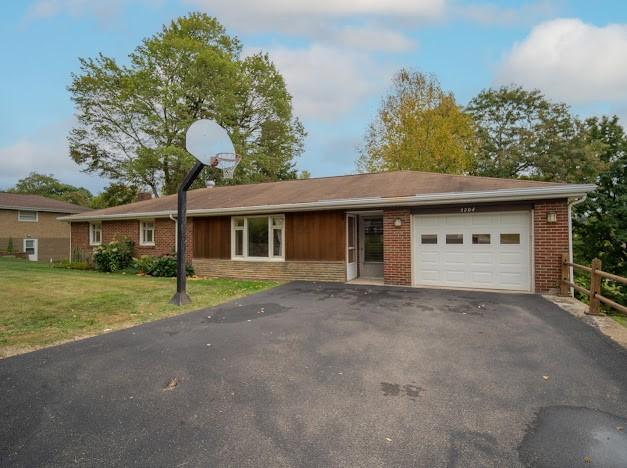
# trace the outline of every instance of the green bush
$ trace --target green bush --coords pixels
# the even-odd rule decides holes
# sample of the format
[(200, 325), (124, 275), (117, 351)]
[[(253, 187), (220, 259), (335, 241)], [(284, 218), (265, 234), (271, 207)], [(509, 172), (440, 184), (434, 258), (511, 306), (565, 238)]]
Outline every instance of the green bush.
[(116, 272), (128, 268), (133, 260), (132, 254), (133, 242), (125, 237), (124, 239), (113, 241), (95, 248), (93, 254), (93, 259), (96, 269), (103, 272)]
[[(176, 276), (177, 268), (177, 264), (176, 257), (168, 255), (165, 255), (160, 257), (143, 256), (138, 259), (134, 259), (134, 266), (139, 272), (156, 277), (172, 277)], [(189, 276), (194, 274), (192, 266), (188, 264), (186, 267), (186, 275)]]
[(155, 263), (155, 256), (144, 255), (139, 258), (133, 258), (133, 266), (137, 272), (149, 275), (153, 268)]
[(13, 254), (14, 252), (14, 248), (13, 241), (12, 237), (9, 237), (8, 240), (7, 248), (6, 250), (8, 254)]

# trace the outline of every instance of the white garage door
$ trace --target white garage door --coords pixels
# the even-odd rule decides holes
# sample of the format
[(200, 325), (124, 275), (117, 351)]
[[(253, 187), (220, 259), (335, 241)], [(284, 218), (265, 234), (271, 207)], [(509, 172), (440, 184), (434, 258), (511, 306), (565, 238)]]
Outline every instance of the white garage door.
[(530, 291), (530, 266), (531, 262), (530, 243), (530, 211), (519, 211), (515, 212), (414, 215), (413, 238), (413, 276), (415, 285), (518, 290)]

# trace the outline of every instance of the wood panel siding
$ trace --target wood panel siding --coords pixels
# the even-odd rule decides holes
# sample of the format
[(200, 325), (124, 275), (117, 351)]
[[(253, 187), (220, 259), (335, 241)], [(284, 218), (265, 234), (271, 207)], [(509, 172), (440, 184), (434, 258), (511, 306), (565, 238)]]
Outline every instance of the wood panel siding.
[(231, 222), (229, 216), (220, 216), (218, 217), (195, 217), (193, 228), (193, 258), (200, 258), (231, 259), (230, 243), (231, 235)]
[(285, 252), (286, 260), (311, 261), (344, 261), (346, 248), (345, 241), (345, 234), (346, 228), (344, 211), (338, 210), (330, 211), (302, 212), (285, 213)]

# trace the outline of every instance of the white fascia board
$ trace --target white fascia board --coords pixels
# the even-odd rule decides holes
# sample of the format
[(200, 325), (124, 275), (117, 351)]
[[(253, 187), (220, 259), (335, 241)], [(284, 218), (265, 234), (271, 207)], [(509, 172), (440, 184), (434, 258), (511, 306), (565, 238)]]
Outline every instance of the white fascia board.
[(71, 211), (59, 209), (46, 208), (28, 207), (20, 206), (4, 205), (0, 205), (0, 209), (5, 210), (28, 211), (50, 212), (55, 213), (64, 213), (74, 214), (84, 213), (81, 211)]
[[(597, 188), (592, 184), (568, 184), (570, 185), (516, 189), (506, 189), (490, 191), (437, 193), (400, 197), (392, 197), (388, 198), (376, 197), (348, 199), (322, 200), (316, 202), (224, 208), (204, 209), (188, 209), (187, 213), (189, 217), (200, 216), (209, 216), (300, 211), (310, 211), (328, 208), (335, 209), (364, 209), (409, 206), (438, 205), (454, 203), (493, 202), (518, 201), (557, 198), (579, 197)], [(125, 219), (152, 218), (168, 217), (177, 214), (176, 210), (166, 210), (168, 211), (131, 213), (107, 215), (80, 215), (61, 217), (57, 219), (64, 221), (79, 221)]]

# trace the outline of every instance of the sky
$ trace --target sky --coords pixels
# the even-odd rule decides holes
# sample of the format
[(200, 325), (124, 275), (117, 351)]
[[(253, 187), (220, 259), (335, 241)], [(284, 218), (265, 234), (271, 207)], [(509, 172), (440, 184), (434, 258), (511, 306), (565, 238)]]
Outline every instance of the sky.
[(550, 99), (568, 103), (577, 115), (617, 114), (627, 123), (627, 3), (623, 0), (590, 1), (542, 0), (537, 1), (453, 0), (181, 0), (15, 0), (1, 2), (0, 11), (0, 189), (9, 188), (31, 171), (52, 174), (63, 181), (99, 192), (109, 181), (83, 172), (68, 156), (67, 135), (75, 123), (73, 106), (67, 89), (73, 73), (79, 72), (79, 57), (94, 57), (101, 52), (125, 64), (129, 53), (145, 38), (157, 32), (173, 19), (193, 11), (204, 11), (224, 24), (229, 34), (239, 36), (248, 54), (260, 50), (267, 52), (284, 77), (296, 112), (308, 134), (303, 155), (297, 159), (297, 169), (309, 171), (314, 177), (354, 173), (358, 149), (395, 72), (403, 67), (435, 74), (445, 90), (452, 91), (462, 106), (482, 89), (511, 83), (542, 90)]

